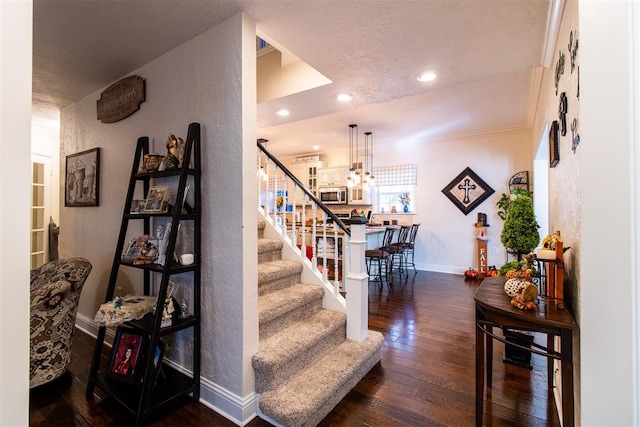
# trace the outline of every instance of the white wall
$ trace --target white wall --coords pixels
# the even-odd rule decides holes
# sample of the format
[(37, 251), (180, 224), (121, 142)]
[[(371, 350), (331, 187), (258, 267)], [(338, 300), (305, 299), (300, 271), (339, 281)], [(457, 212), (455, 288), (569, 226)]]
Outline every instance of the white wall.
[[(239, 14), (129, 74), (137, 74), (146, 79), (146, 100), (139, 111), (119, 122), (105, 125), (96, 119), (96, 102), (101, 91), (95, 92), (61, 113), (61, 156), (95, 147), (101, 147), (100, 206), (91, 208), (61, 208), (60, 256), (86, 256), (95, 266), (82, 294), (79, 311), (89, 325), (99, 305), (103, 302), (116, 243), (136, 141), (139, 136), (148, 136), (156, 152), (165, 153), (166, 136), (171, 133), (185, 137), (189, 122), (200, 122), (202, 127), (202, 355), (203, 398), (233, 419), (240, 420), (247, 416), (242, 410), (249, 405), (253, 387), (253, 375), (249, 361), (257, 346), (257, 265), (255, 245), (244, 245), (248, 241), (255, 241), (257, 196), (249, 197), (243, 191), (247, 175), (243, 162), (249, 162), (253, 181), (255, 176), (255, 27), (243, 14)], [(135, 291), (141, 293), (140, 275), (123, 268), (120, 282), (124, 292)], [(182, 360), (190, 352), (189, 341), (185, 337), (175, 358)], [(244, 147), (250, 147), (251, 159), (247, 160)], [(253, 50), (251, 57), (247, 59), (249, 39)]]
[[(503, 222), (497, 215), (497, 203), (502, 193), (508, 193), (508, 181), (516, 173), (523, 170), (532, 171), (533, 157), (531, 143), (531, 133), (527, 131), (481, 133), (480, 135), (407, 144), (397, 143), (392, 146), (375, 145), (374, 167), (410, 164), (418, 164), (418, 181), (415, 213), (410, 221), (421, 224), (416, 241), (415, 261), (417, 269), (449, 273), (462, 274), (469, 266), (477, 268), (477, 243), (475, 226), (478, 212), (487, 213), (489, 225), (488, 264), (499, 266), (506, 262), (506, 251), (500, 240)], [(441, 191), (445, 187), (468, 166), (496, 192), (465, 216)], [(348, 165), (348, 151), (342, 152), (320, 153), (324, 168)], [(374, 215), (377, 222), (397, 218), (386, 215)]]
[(637, 383), (639, 363), (637, 349), (638, 344), (637, 315), (638, 263), (637, 242), (639, 221), (636, 208), (638, 192), (637, 170), (638, 92), (638, 20), (631, 2), (607, 2), (579, 1), (580, 51), (580, 104), (582, 176), (580, 189), (582, 196), (581, 221), (581, 259), (580, 268), (581, 368), (582, 426), (627, 426), (639, 424)]
[(0, 235), (2, 239), (0, 250), (0, 297), (4, 303), (0, 315), (0, 426), (27, 426), (29, 421), (28, 403), (29, 395), (29, 318), (30, 309), (29, 282), (29, 234), (31, 169), (30, 164), (31, 93), (32, 1), (0, 1), (0, 38), (2, 42), (0, 49), (0, 132), (2, 139), (0, 146), (0, 158), (3, 164), (0, 170), (0, 198), (3, 202), (0, 211)]

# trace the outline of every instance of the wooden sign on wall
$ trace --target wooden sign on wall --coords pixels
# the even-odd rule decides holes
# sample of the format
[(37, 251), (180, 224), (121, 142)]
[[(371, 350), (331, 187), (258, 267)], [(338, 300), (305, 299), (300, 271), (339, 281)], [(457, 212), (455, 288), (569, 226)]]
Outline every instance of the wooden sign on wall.
[(105, 123), (112, 123), (124, 119), (138, 110), (140, 105), (145, 99), (145, 81), (141, 76), (134, 75), (122, 79), (114, 83), (102, 92), (99, 100), (97, 100), (97, 119)]

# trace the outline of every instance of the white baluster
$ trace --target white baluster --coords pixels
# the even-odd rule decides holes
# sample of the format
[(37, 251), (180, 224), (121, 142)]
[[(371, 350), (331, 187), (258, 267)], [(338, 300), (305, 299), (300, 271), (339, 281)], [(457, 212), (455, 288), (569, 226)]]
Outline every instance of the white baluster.
[(317, 253), (317, 248), (316, 229), (317, 207), (315, 201), (312, 205), (312, 241), (311, 239), (312, 245), (312, 266), (316, 271), (318, 266)]
[(339, 228), (338, 224), (334, 222), (333, 224), (334, 236), (334, 294), (338, 295), (340, 291), (339, 274), (339, 268), (340, 262), (339, 258), (340, 246), (339, 242), (338, 233)]

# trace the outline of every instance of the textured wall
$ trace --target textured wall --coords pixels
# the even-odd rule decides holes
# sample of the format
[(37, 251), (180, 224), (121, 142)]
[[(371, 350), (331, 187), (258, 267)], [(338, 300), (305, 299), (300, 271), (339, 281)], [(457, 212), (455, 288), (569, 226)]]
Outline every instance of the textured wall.
[[(581, 177), (581, 146), (577, 146), (575, 152), (572, 148), (572, 138), (571, 123), (576, 117), (579, 131), (578, 68), (580, 60), (580, 48), (578, 48), (574, 70), (572, 70), (569, 48), (570, 34), (573, 33), (573, 40), (579, 39), (577, 1), (568, 1), (559, 34), (551, 67), (545, 70), (542, 93), (544, 101), (540, 107), (545, 113), (549, 129), (552, 121), (560, 119), (558, 113), (561, 93), (566, 93), (568, 110), (566, 117), (567, 131), (565, 137), (558, 133), (560, 160), (556, 167), (549, 170), (549, 232), (559, 230), (563, 237), (565, 247), (572, 247), (565, 255), (565, 298), (572, 313), (579, 319), (580, 248), (581, 206), (580, 181)], [(557, 95), (554, 82), (560, 54), (564, 55), (564, 72), (559, 77)]]
[[(255, 132), (244, 130), (242, 78), (242, 48), (244, 17), (239, 14), (129, 74), (138, 74), (146, 79), (146, 100), (139, 111), (125, 120), (112, 124), (103, 124), (96, 120), (96, 101), (99, 97), (99, 90), (61, 113), (61, 160), (65, 155), (95, 147), (102, 147), (101, 168), (100, 206), (92, 208), (61, 208), (61, 256), (85, 256), (93, 263), (94, 269), (80, 301), (80, 313), (92, 319), (99, 304), (103, 301), (114, 252), (135, 144), (138, 137), (148, 135), (156, 152), (166, 153), (164, 145), (169, 132), (185, 137), (189, 122), (200, 122), (202, 126), (202, 197), (203, 201), (202, 258), (202, 376), (236, 394), (244, 394), (247, 358), (243, 352), (243, 338), (255, 343), (258, 336), (244, 337), (244, 325), (256, 323), (256, 305), (243, 308), (243, 293), (256, 293), (255, 271), (243, 272), (243, 216), (238, 214), (243, 211), (243, 141), (251, 141), (251, 152), (255, 156)], [(139, 273), (120, 269), (124, 273), (119, 283), (124, 292), (141, 291)], [(185, 360), (192, 340), (185, 336), (180, 356), (171, 351), (177, 361)], [(255, 157), (250, 165), (255, 175)], [(252, 211), (255, 225), (255, 197)]]

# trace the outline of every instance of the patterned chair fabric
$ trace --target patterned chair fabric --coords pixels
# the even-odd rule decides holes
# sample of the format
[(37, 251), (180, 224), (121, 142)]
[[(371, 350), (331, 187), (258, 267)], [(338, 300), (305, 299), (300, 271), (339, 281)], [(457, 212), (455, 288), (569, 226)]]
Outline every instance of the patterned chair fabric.
[(56, 379), (66, 372), (71, 360), (71, 345), (80, 294), (83, 286), (92, 268), (90, 262), (82, 258), (70, 258), (50, 262), (31, 272), (30, 296), (31, 300), (30, 309), (31, 313), (30, 324), (30, 389)]

